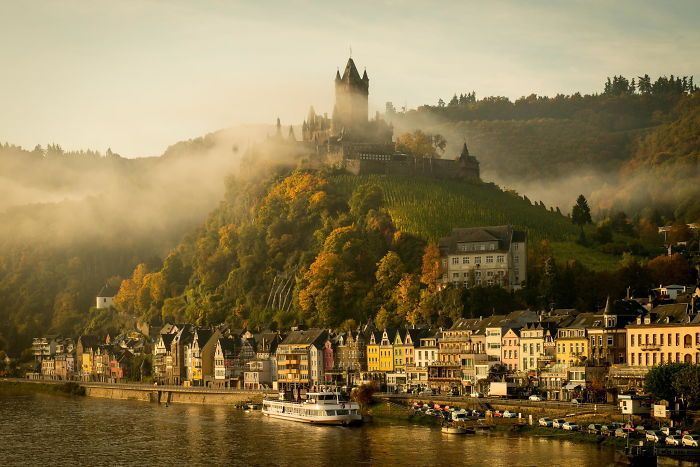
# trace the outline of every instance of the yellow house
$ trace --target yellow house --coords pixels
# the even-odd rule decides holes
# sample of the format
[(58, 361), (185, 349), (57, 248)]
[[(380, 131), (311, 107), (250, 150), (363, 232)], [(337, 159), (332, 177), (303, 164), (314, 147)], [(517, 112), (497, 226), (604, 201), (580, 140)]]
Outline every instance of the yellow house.
[(556, 363), (561, 364), (575, 366), (581, 365), (584, 361), (590, 358), (588, 334), (588, 330), (598, 318), (592, 313), (580, 313), (570, 325), (558, 329), (555, 343), (556, 353)]
[(381, 340), (379, 344), (379, 371), (386, 372), (394, 372), (394, 347), (393, 343), (395, 338), (396, 332), (395, 330), (390, 330), (384, 329), (382, 333)]
[(405, 372), (405, 359), (404, 355), (405, 351), (404, 345), (405, 331), (403, 330), (397, 330), (393, 338), (393, 370), (396, 372)]
[(377, 331), (373, 331), (370, 335), (366, 351), (367, 353), (367, 368), (368, 372), (376, 372), (380, 371), (380, 349), (381, 333)]
[(419, 346), (421, 337), (425, 334), (420, 329), (404, 329), (397, 332), (394, 341), (394, 371), (401, 372), (406, 372), (406, 365), (411, 366), (415, 365), (415, 348)]

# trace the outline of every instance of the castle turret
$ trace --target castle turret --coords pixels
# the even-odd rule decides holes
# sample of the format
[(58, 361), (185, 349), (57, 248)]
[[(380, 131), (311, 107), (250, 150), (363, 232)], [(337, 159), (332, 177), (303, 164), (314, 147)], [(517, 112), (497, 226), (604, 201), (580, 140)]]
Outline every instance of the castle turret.
[(338, 132), (342, 127), (347, 130), (360, 129), (368, 122), (368, 97), (369, 79), (366, 72), (361, 77), (352, 58), (349, 58), (342, 76), (338, 79), (339, 72), (336, 73), (335, 88), (336, 86), (336, 107), (337, 121), (334, 121), (334, 127)]
[(288, 140), (291, 141), (296, 142), (296, 138), (294, 132), (293, 126), (291, 125), (290, 124), (288, 135)]

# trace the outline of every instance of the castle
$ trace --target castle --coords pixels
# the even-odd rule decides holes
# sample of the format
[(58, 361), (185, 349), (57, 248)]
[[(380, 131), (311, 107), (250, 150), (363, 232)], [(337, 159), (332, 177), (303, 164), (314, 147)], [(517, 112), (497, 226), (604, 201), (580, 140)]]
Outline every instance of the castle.
[[(349, 58), (342, 75), (337, 70), (335, 78), (335, 103), (332, 116), (316, 114), (312, 106), (302, 126), (302, 141), (298, 142), (309, 154), (322, 159), (323, 163), (344, 168), (352, 174), (383, 174), (476, 180), (480, 180), (479, 161), (470, 154), (465, 141), (460, 155), (455, 159), (430, 158), (418, 157), (397, 152), (393, 137), (393, 127), (379, 116), (378, 112), (372, 121), (368, 117), (369, 78), (365, 70), (361, 77), (352, 58)], [(290, 127), (289, 139), (293, 139), (293, 133)], [(278, 120), (278, 135), (282, 134)]]

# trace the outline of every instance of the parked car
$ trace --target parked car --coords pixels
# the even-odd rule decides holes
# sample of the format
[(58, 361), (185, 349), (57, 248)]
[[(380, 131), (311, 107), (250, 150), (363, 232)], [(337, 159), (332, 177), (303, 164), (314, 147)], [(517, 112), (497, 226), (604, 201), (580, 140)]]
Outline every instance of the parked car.
[(646, 432), (646, 428), (645, 427), (641, 425), (637, 425), (635, 428), (635, 431), (638, 433), (643, 434)]
[(552, 427), (553, 425), (553, 420), (549, 418), (543, 417), (538, 420), (539, 426), (548, 427)]
[(674, 434), (670, 434), (670, 435), (666, 437), (665, 442), (666, 445), (680, 446), (682, 441), (682, 437), (679, 435)]
[(698, 447), (698, 443), (700, 439), (700, 435), (694, 434), (687, 434), (682, 437), (682, 446), (697, 447)]
[(507, 410), (502, 413), (503, 418), (515, 418), (519, 415), (517, 413), (511, 412)]
[(470, 394), (470, 397), (477, 398), (482, 398), (485, 396), (482, 393), (478, 392), (475, 391)]
[(662, 440), (664, 436), (663, 435), (660, 431), (651, 430), (647, 430), (645, 436), (646, 440), (649, 441), (656, 443)]
[(600, 434), (601, 432), (601, 425), (599, 424), (589, 424), (587, 428), (587, 432), (590, 434)]
[(431, 389), (426, 389), (419, 393), (419, 395), (424, 396), (430, 396), (434, 395), (434, 391)]
[(579, 425), (573, 422), (566, 422), (562, 425), (562, 429), (564, 430), (571, 431), (579, 431), (580, 429)]
[(665, 436), (669, 436), (671, 434), (671, 430), (670, 427), (666, 426), (662, 427), (661, 427), (659, 431), (665, 435)]
[(572, 399), (571, 402), (572, 405), (579, 405), (580, 403), (581, 402), (577, 399)]
[(567, 422), (563, 419), (554, 419), (552, 422), (552, 427), (561, 429), (563, 428), (563, 424)]
[(616, 427), (609, 425), (601, 425), (601, 430), (600, 428), (601, 435), (608, 436), (609, 436), (613, 434)]
[(532, 394), (534, 395), (529, 396), (528, 400), (529, 399), (531, 401), (541, 401), (544, 399), (541, 396)]
[(503, 417), (503, 413), (498, 410), (496, 410), (492, 412), (492, 416), (495, 417)]
[(625, 438), (629, 436), (629, 432), (624, 430), (623, 428), (616, 428), (614, 432), (614, 436), (617, 438)]

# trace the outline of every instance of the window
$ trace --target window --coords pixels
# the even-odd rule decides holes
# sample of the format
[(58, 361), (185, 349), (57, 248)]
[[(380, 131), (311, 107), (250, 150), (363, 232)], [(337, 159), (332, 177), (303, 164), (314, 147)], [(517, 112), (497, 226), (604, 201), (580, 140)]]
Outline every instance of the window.
[(459, 264), (459, 258), (457, 257), (453, 257), (452, 260), (452, 264), (455, 265)]
[(469, 264), (470, 262), (469, 257), (466, 256), (462, 258), (462, 263), (465, 264)]
[(613, 346), (613, 336), (607, 336), (607, 345), (610, 346), (608, 347)]
[(635, 346), (635, 335), (633, 334), (631, 334), (630, 346)]
[(459, 277), (459, 273), (455, 272), (453, 274), (453, 278), (456, 279), (460, 278)]
[(482, 257), (478, 256), (474, 258), (474, 264), (481, 264), (481, 258)]
[(497, 258), (497, 262), (500, 263), (504, 263), (504, 256), (502, 255), (498, 255)]
[(447, 259), (442, 259), (442, 263), (441, 261), (443, 267), (446, 267), (447, 265)]
[(602, 348), (603, 344), (602, 339), (602, 335), (600, 336), (598, 336), (598, 347)]
[(494, 259), (494, 257), (492, 256), (486, 256), (486, 263), (493, 263)]
[(635, 365), (635, 356), (633, 352), (631, 355), (631, 364), (634, 365)]
[(660, 334), (660, 345), (663, 346), (664, 344), (664, 334)]

